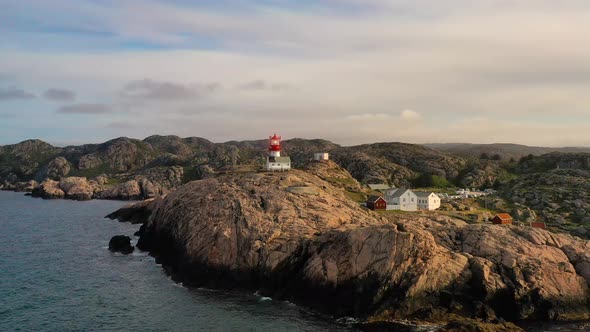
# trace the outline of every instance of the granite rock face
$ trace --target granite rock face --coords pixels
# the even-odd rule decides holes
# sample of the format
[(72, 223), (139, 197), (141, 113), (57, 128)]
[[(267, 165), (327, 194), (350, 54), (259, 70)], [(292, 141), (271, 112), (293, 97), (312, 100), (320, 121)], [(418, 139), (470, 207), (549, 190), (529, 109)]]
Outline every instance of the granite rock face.
[[(462, 221), (434, 214), (417, 215), (377, 214), (364, 209), (344, 196), (341, 189), (309, 173), (295, 171), (284, 174), (255, 173), (225, 176), (191, 182), (162, 198), (142, 205), (144, 217), (151, 210), (138, 244), (139, 249), (150, 251), (176, 279), (190, 285), (212, 287), (247, 287), (277, 298), (286, 299), (338, 316), (356, 316), (372, 322), (399, 319), (442, 322), (457, 316), (491, 322), (500, 318), (513, 321), (530, 319), (569, 320), (590, 318), (590, 242), (575, 237), (526, 227), (494, 225), (469, 225)], [(309, 188), (302, 192), (292, 188)]]
[(47, 178), (58, 180), (68, 175), (71, 168), (69, 162), (65, 158), (61, 157), (57, 157), (48, 164), (46, 173), (44, 177)]
[(35, 197), (40, 197), (46, 199), (60, 199), (65, 197), (65, 192), (59, 187), (59, 182), (52, 180), (44, 180), (34, 191), (33, 189), (32, 195)]
[[(567, 231), (572, 230), (567, 225), (573, 223), (579, 225), (579, 235), (587, 236), (590, 229), (590, 171), (583, 169), (556, 169), (539, 173), (525, 174), (517, 180), (512, 182), (509, 187), (505, 189), (504, 196), (512, 202), (525, 206), (533, 210), (537, 218), (553, 226), (562, 228)], [(578, 165), (571, 161), (572, 165)]]

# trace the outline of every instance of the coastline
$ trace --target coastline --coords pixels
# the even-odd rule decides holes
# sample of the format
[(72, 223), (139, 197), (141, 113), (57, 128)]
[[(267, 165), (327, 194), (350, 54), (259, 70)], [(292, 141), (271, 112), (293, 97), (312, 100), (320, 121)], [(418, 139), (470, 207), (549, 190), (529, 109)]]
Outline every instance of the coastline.
[[(488, 242), (500, 240), (497, 230), (505, 230), (500, 234), (534, 251), (540, 244), (531, 243), (538, 237), (552, 238), (549, 232), (534, 230), (522, 230), (512, 227), (490, 227), (468, 226), (446, 218), (424, 219), (413, 219), (391, 223), (363, 212), (368, 224), (320, 228), (298, 240), (293, 227), (299, 227), (296, 220), (272, 225), (273, 206), (250, 207), (254, 200), (241, 196), (262, 195), (261, 201), (266, 202), (265, 193), (278, 200), (282, 211), (274, 219), (291, 214), (284, 210), (290, 206), (283, 198), (297, 200), (301, 205), (312, 204), (312, 200), (296, 195), (283, 196), (281, 186), (275, 188), (273, 177), (243, 175), (239, 177), (229, 177), (198, 181), (190, 184), (169, 195), (166, 199), (156, 200), (147, 205), (153, 211), (138, 242), (138, 249), (149, 251), (173, 278), (190, 287), (204, 287), (258, 291), (261, 295), (288, 301), (337, 317), (347, 316), (360, 318), (364, 322), (379, 324), (406, 318), (420, 323), (473, 324), (491, 324), (498, 330), (508, 330), (517, 328), (496, 315), (505, 316), (495, 302), (482, 297), (484, 305), (478, 313), (465, 311), (473, 301), (467, 294), (473, 294), (472, 277), (482, 278), (480, 287), (489, 287), (493, 281), (485, 276), (497, 269), (489, 270), (483, 258), (474, 257), (462, 263), (461, 252), (452, 253), (443, 260), (455, 260), (427, 270), (417, 270), (409, 264), (407, 273), (397, 274), (402, 286), (395, 286), (396, 282), (383, 280), (388, 272), (375, 267), (381, 259), (392, 259), (367, 256), (369, 270), (360, 277), (350, 276), (348, 287), (344, 279), (336, 284), (326, 283), (326, 278), (331, 279), (331, 273), (342, 274), (355, 266), (341, 270), (340, 266), (332, 272), (332, 255), (343, 257), (350, 255), (348, 251), (358, 245), (372, 251), (383, 246), (384, 241), (399, 249), (395, 259), (425, 260), (427, 266), (438, 259), (431, 256), (441, 244), (439, 237), (442, 232), (464, 233), (461, 237), (465, 239), (474, 234)], [(561, 319), (571, 320), (588, 314), (575, 308), (586, 307), (586, 298), (556, 304), (560, 311), (543, 311), (542, 302), (528, 299), (525, 292), (521, 298), (504, 297), (507, 306), (535, 306), (535, 310), (528, 320)], [(457, 295), (442, 288), (425, 297), (414, 292), (412, 299), (406, 297), (422, 274), (426, 283), (442, 278), (460, 278), (453, 286)], [(271, 250), (273, 238), (262, 240), (255, 229), (266, 226), (279, 229), (287, 237)], [(283, 176), (281, 181), (299, 181), (305, 174), (296, 172)], [(516, 264), (522, 268), (535, 262), (523, 256)], [(266, 181), (271, 185), (259, 193), (256, 181)], [(577, 276), (582, 294), (587, 291), (587, 282)], [(401, 254), (410, 243), (416, 257)], [(358, 239), (377, 237), (381, 240), (355, 244)], [(515, 282), (538, 286), (542, 284), (517, 278)], [(455, 275), (453, 264), (465, 264), (470, 270), (461, 273), (463, 267), (457, 266)], [(207, 197), (220, 204), (214, 207), (201, 199)], [(563, 273), (544, 265), (543, 269), (552, 274)], [(331, 188), (315, 177), (314, 182), (321, 187)], [(505, 269), (510, 265), (505, 259), (497, 268)], [(507, 271), (497, 276), (508, 281)], [(210, 188), (221, 190), (220, 199)], [(508, 315), (510, 321), (521, 322), (517, 317)], [(423, 306), (432, 308), (428, 311), (414, 310)], [(338, 197), (337, 190), (329, 191), (329, 195)], [(272, 257), (281, 257), (274, 263), (267, 261)], [(263, 221), (270, 212), (270, 225)], [(199, 230), (200, 236), (190, 231), (192, 227)], [(209, 223), (215, 223), (217, 231), (209, 228)], [(325, 210), (319, 207), (309, 208), (307, 214), (316, 209)], [(434, 248), (421, 253), (423, 246)], [(343, 201), (337, 200), (333, 203), (342, 207)], [(317, 218), (331, 218), (321, 213)], [(127, 218), (133, 218), (133, 214), (127, 211)], [(112, 214), (110, 218), (126, 219)], [(570, 237), (560, 237), (558, 241), (564, 241)], [(540, 250), (554, 250), (549, 247)], [(208, 214), (211, 209), (214, 217)]]

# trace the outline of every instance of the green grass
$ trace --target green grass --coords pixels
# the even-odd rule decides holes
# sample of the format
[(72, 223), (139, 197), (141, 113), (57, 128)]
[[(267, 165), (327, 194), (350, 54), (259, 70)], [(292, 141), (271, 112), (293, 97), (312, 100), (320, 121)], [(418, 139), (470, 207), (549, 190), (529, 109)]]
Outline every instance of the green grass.
[(94, 178), (102, 174), (110, 174), (115, 173), (109, 166), (107, 163), (104, 163), (99, 166), (94, 168), (88, 169), (80, 170), (74, 167), (72, 167), (70, 172), (67, 176), (85, 177), (89, 179)]
[(364, 193), (358, 192), (345, 191), (346, 196), (347, 196), (351, 199), (356, 202), (365, 202), (366, 200), (366, 196)]
[(377, 212), (381, 214), (387, 214), (402, 215), (413, 214), (421, 212), (424, 212), (422, 211), (412, 211), (394, 210), (375, 210), (375, 212)]
[(330, 177), (326, 179), (326, 180), (331, 183), (338, 183), (348, 185), (355, 185), (355, 180), (351, 178), (340, 178)]
[(123, 182), (121, 179), (117, 178), (107, 178), (105, 185), (112, 186), (117, 185)]
[(451, 195), (455, 195), (456, 193), (456, 189), (458, 188), (452, 188), (428, 187), (422, 187), (420, 188), (415, 188), (415, 191), (433, 192), (436, 193), (445, 193)]
[(196, 168), (192, 166), (188, 167), (183, 167), (183, 176), (182, 183), (184, 184), (199, 179), (196, 173)]

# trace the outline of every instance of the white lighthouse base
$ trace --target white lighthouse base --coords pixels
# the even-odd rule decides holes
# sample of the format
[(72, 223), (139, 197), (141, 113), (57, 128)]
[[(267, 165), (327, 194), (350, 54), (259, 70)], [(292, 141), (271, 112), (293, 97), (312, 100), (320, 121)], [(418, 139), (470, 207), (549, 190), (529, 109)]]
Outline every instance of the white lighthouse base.
[(291, 169), (291, 161), (290, 157), (279, 157), (269, 156), (267, 157), (266, 158), (265, 169), (268, 171), (287, 171)]

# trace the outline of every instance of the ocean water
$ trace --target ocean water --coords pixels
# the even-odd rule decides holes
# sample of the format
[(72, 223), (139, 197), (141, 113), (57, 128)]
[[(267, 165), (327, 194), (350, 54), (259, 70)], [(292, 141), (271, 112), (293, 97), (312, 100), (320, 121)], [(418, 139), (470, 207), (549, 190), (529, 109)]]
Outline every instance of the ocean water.
[(0, 192), (0, 331), (228, 331), (355, 331), (352, 327), (339, 324), (330, 319), (309, 312), (291, 304), (250, 294), (185, 288), (172, 282), (152, 257), (140, 252), (127, 256), (109, 252), (107, 248), (111, 236), (121, 234), (132, 236), (139, 226), (102, 218), (125, 203), (114, 201), (99, 201), (77, 202), (66, 200), (44, 200), (24, 197), (22, 193)]

